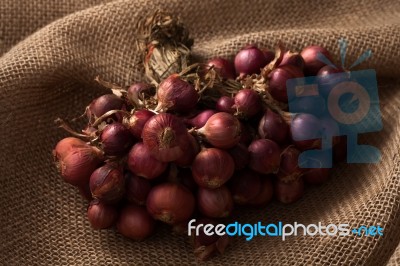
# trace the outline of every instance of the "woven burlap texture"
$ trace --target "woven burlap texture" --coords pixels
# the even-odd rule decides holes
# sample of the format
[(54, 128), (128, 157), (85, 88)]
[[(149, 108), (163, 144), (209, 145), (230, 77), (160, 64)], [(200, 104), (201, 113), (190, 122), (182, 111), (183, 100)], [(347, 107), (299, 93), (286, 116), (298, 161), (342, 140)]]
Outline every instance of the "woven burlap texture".
[[(271, 49), (279, 39), (296, 51), (309, 44), (321, 44), (328, 48), (338, 57), (337, 40), (344, 36), (349, 42), (347, 61), (350, 65), (365, 49), (373, 49), (374, 56), (360, 68), (376, 70), (379, 78), (380, 100), (384, 129), (364, 139), (381, 150), (383, 157), (381, 163), (366, 165), (342, 165), (335, 170), (331, 179), (322, 186), (307, 189), (305, 197), (298, 203), (288, 206), (274, 203), (262, 210), (241, 210), (236, 214), (240, 222), (264, 222), (339, 223), (348, 223), (352, 225), (381, 225), (384, 229), (384, 237), (291, 237), (285, 241), (271, 237), (257, 237), (248, 243), (243, 239), (235, 239), (225, 255), (208, 262), (217, 265), (310, 265), (382, 265), (388, 262), (400, 240), (400, 154), (400, 122), (398, 116), (400, 101), (400, 48), (400, 1), (394, 0), (383, 3), (377, 0), (355, 1), (283, 1), (277, 0), (261, 1), (149, 1), (55, 1), (46, 0), (22, 1), (1, 0), (0, 11), (0, 154), (0, 265), (183, 265), (195, 263), (192, 249), (184, 236), (172, 235), (169, 229), (161, 227), (155, 236), (144, 242), (135, 242), (127, 240), (113, 230), (93, 231), (88, 224), (85, 211), (87, 204), (78, 194), (76, 190), (62, 181), (52, 162), (51, 151), (57, 141), (66, 135), (52, 123), (56, 117), (72, 118), (79, 115), (92, 98), (105, 92), (93, 80), (96, 75), (123, 85), (144, 79), (141, 70), (134, 66), (139, 54), (134, 48), (137, 18), (152, 14), (157, 9), (167, 10), (180, 17), (189, 28), (195, 41), (193, 52), (205, 59), (217, 55), (230, 58), (245, 44), (254, 43)], [(400, 261), (400, 255), (394, 255), (390, 260), (391, 266)], [(40, 31), (30, 34), (37, 29), (44, 26)]]

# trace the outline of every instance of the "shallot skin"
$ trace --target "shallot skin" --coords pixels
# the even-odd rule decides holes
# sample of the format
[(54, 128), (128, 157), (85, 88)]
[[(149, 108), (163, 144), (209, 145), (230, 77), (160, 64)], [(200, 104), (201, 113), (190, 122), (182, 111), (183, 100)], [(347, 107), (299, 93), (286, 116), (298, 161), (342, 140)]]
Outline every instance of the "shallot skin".
[(275, 100), (286, 103), (293, 99), (288, 99), (287, 89), (286, 85), (288, 80), (298, 78), (304, 77), (303, 71), (299, 67), (292, 65), (284, 65), (275, 69), (269, 74), (268, 79), (269, 77), (268, 91)]
[(244, 75), (259, 74), (262, 67), (263, 68), (267, 63), (267, 59), (262, 51), (255, 46), (254, 45), (250, 45), (241, 50), (235, 57), (234, 63), (236, 72), (237, 74)]
[(233, 114), (235, 113), (235, 108), (233, 108), (233, 106), (235, 103), (233, 98), (226, 96), (222, 96), (217, 100), (216, 105), (215, 107), (217, 111), (222, 112)]
[(133, 205), (129, 205), (122, 208), (119, 218), (116, 225), (118, 231), (124, 236), (137, 241), (141, 241), (149, 237), (153, 234), (155, 227), (155, 222), (152, 218), (148, 213), (144, 207), (140, 206)]
[(118, 216), (118, 212), (116, 208), (114, 206), (106, 204), (97, 200), (93, 200), (89, 205), (87, 213), (88, 219), (93, 229), (103, 229), (111, 227), (116, 221)]
[(122, 109), (124, 105), (124, 101), (120, 98), (117, 96), (113, 94), (105, 94), (93, 100), (87, 108), (87, 115), (90, 121), (94, 122), (93, 121), (103, 115), (109, 111), (114, 110), (120, 110)]
[(165, 113), (160, 113), (150, 118), (144, 126), (142, 134), (143, 143), (148, 147), (152, 155), (157, 159), (163, 162), (171, 162), (176, 160), (182, 156), (189, 142), (187, 138), (187, 130), (182, 120), (171, 114)]
[(225, 149), (234, 147), (235, 145), (239, 143), (241, 136), (241, 125), (238, 119), (232, 115), (228, 113), (223, 112), (219, 112), (211, 116), (203, 127), (198, 130), (198, 133), (205, 136), (206, 141), (215, 147)]
[(199, 96), (193, 85), (181, 79), (178, 74), (173, 74), (166, 79), (161, 82), (157, 91), (157, 95), (158, 105), (155, 111), (162, 110), (166, 110), (180, 112), (189, 112), (194, 109), (197, 103)]
[(250, 145), (248, 149), (250, 154), (250, 159), (249, 164), (249, 168), (259, 173), (266, 174), (275, 173), (278, 171), (280, 163), (280, 156), (281, 150), (278, 144), (271, 140), (261, 139), (257, 140), (254, 140)]
[(125, 197), (128, 201), (128, 202), (139, 205), (144, 205), (146, 201), (148, 195), (152, 187), (152, 185), (149, 180), (146, 179), (132, 174), (128, 172), (126, 175), (126, 182)]
[(318, 59), (319, 55), (317, 54), (321, 54), (323, 55), (329, 60), (332, 62), (332, 58), (329, 52), (324, 48), (320, 46), (314, 45), (310, 46), (308, 46), (303, 49), (300, 54), (304, 60), (304, 71), (307, 76), (312, 76), (317, 74), (320, 69), (326, 65), (326, 64)]
[(143, 143), (139, 142), (134, 145), (130, 151), (128, 155), (127, 165), (129, 170), (133, 173), (144, 178), (148, 179), (152, 179), (156, 178), (162, 174), (167, 168), (168, 164), (164, 162), (158, 160), (152, 156), (150, 150)]
[(249, 89), (243, 89), (238, 92), (234, 98), (234, 103), (235, 103), (233, 107), (237, 109), (238, 113), (242, 116), (246, 118), (249, 118), (254, 116), (262, 110), (262, 102), (260, 97), (256, 91)]
[(269, 109), (267, 109), (264, 114), (259, 123), (258, 130), (258, 134), (263, 138), (272, 140), (280, 144), (285, 142), (288, 136), (289, 130), (289, 126), (288, 126), (280, 115)]
[(230, 179), (234, 172), (235, 165), (233, 160), (229, 153), (223, 150), (215, 148), (206, 148), (201, 151), (196, 157), (193, 162), (192, 167), (192, 171), (194, 179), (199, 186), (212, 189), (218, 188), (224, 184)]
[(93, 198), (101, 200), (112, 203), (117, 202), (123, 197), (125, 190), (125, 179), (121, 169), (117, 166), (110, 163), (102, 166), (95, 170), (90, 177), (90, 183), (89, 181), (90, 190), (92, 194)]
[(55, 163), (60, 172), (62, 177), (64, 181), (75, 186), (84, 186), (88, 184), (90, 176), (95, 169), (102, 163), (103, 157), (103, 153), (97, 148), (89, 145), (85, 143), (81, 144), (76, 140), (69, 140), (69, 144), (64, 140), (63, 144), (58, 144), (53, 152)]
[(234, 207), (234, 203), (230, 190), (225, 186), (221, 186), (220, 188), (214, 189), (199, 188), (197, 196), (197, 200), (199, 211), (204, 215), (208, 217), (215, 218), (221, 218), (226, 217), (230, 215)]
[(124, 119), (124, 124), (135, 138), (137, 139), (141, 139), (142, 132), (145, 124), (151, 117), (155, 115), (154, 113), (145, 109), (140, 109), (142, 110), (137, 110), (129, 117)]
[(115, 122), (104, 127), (103, 131), (101, 132), (100, 137), (101, 146), (106, 155), (113, 156), (119, 156), (124, 154), (132, 146), (133, 142), (133, 137), (128, 129), (121, 123)]
[(214, 110), (208, 109), (202, 111), (194, 117), (190, 119), (184, 119), (185, 123), (192, 127), (196, 128), (200, 128), (204, 126), (209, 118), (216, 113), (218, 113)]
[(193, 213), (195, 208), (195, 199), (192, 193), (184, 186), (180, 184), (168, 183), (164, 183), (154, 187), (150, 192), (148, 196), (146, 205), (148, 212), (152, 215), (154, 219), (162, 221), (169, 224), (174, 224), (185, 221), (189, 219)]

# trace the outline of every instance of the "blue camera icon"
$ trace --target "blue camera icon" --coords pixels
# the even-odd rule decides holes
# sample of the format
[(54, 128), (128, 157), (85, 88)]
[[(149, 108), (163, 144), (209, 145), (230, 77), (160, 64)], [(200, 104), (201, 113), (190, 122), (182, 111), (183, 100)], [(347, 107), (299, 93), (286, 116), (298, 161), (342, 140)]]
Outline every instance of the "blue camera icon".
[[(307, 113), (312, 115), (322, 121), (331, 121), (338, 130), (328, 130), (328, 133), (324, 131), (324, 127), (317, 132), (313, 132), (312, 137), (321, 139), (321, 149), (303, 151), (299, 158), (299, 166), (307, 168), (327, 168), (332, 167), (332, 139), (336, 136), (347, 136), (347, 163), (375, 163), (379, 161), (381, 157), (379, 149), (370, 145), (362, 145), (358, 144), (358, 135), (362, 133), (375, 132), (379, 131), (383, 128), (379, 104), (379, 100), (376, 73), (374, 70), (370, 70), (353, 71), (331, 74), (323, 78), (316, 76), (292, 79), (287, 81), (287, 90), (289, 101), (288, 105), (290, 113)], [(294, 141), (305, 141), (310, 140), (307, 134), (293, 135)], [(309, 162), (321, 161), (317, 158), (324, 158), (324, 163), (317, 164)]]

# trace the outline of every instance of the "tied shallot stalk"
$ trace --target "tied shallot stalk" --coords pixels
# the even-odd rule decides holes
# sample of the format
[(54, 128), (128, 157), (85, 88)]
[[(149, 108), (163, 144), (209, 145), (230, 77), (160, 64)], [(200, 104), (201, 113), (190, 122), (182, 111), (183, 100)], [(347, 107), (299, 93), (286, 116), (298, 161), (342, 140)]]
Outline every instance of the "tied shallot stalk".
[(190, 55), (190, 48), (194, 42), (189, 36), (189, 32), (179, 20), (167, 13), (160, 11), (156, 11), (152, 17), (138, 21), (136, 28), (139, 29), (140, 36), (138, 36), (137, 49), (143, 52), (143, 60), (146, 76), (154, 85), (158, 85), (162, 80), (174, 73), (179, 73), (188, 67), (188, 59)]

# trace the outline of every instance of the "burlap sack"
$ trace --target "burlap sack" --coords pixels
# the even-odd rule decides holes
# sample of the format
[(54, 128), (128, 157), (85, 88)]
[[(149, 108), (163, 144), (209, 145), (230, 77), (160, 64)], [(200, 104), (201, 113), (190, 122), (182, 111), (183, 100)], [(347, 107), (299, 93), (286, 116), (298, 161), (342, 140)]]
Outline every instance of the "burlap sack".
[[(92, 79), (97, 75), (123, 85), (143, 79), (140, 69), (132, 67), (138, 56), (133, 47), (136, 19), (148, 15), (159, 7), (179, 15), (190, 29), (195, 41), (194, 52), (206, 58), (217, 55), (231, 57), (245, 44), (253, 43), (272, 48), (276, 41), (281, 40), (294, 50), (310, 44), (322, 44), (338, 55), (337, 42), (339, 37), (347, 37), (350, 46), (347, 61), (350, 65), (365, 49), (373, 49), (374, 57), (360, 67), (376, 69), (379, 76), (380, 99), (384, 130), (364, 138), (382, 151), (383, 161), (374, 165), (344, 165), (336, 169), (330, 181), (320, 187), (307, 189), (305, 197), (294, 205), (286, 206), (275, 203), (262, 210), (241, 211), (237, 214), (241, 222), (274, 221), (310, 223), (348, 223), (352, 225), (380, 225), (384, 227), (384, 237), (293, 237), (284, 241), (271, 237), (257, 237), (248, 243), (243, 239), (236, 239), (225, 255), (212, 260), (210, 264), (251, 265), (327, 264), (340, 265), (385, 265), (400, 241), (400, 167), (399, 143), (400, 67), (400, 2), (396, 0), (383, 2), (378, 0), (354, 1), (220, 1), (216, 0), (194, 1), (121, 1), (111, 2), (92, 0), (80, 1), (76, 0), (62, 1), (40, 0), (26, 1), (2, 0), (0, 6), (0, 147), (0, 265), (135, 265), (156, 264), (182, 265), (194, 263), (194, 257), (185, 237), (170, 234), (169, 229), (162, 227), (154, 237), (142, 243), (129, 241), (112, 230), (95, 231), (90, 228), (85, 215), (86, 204), (72, 187), (62, 182), (53, 165), (50, 153), (56, 142), (67, 134), (54, 127), (53, 119), (60, 116), (68, 118), (77, 117), (94, 96), (104, 93)], [(400, 262), (400, 249), (389, 262), (393, 265)], [(69, 13), (71, 14), (45, 26), (52, 21)], [(46, 27), (31, 35), (33, 31), (42, 26)]]

